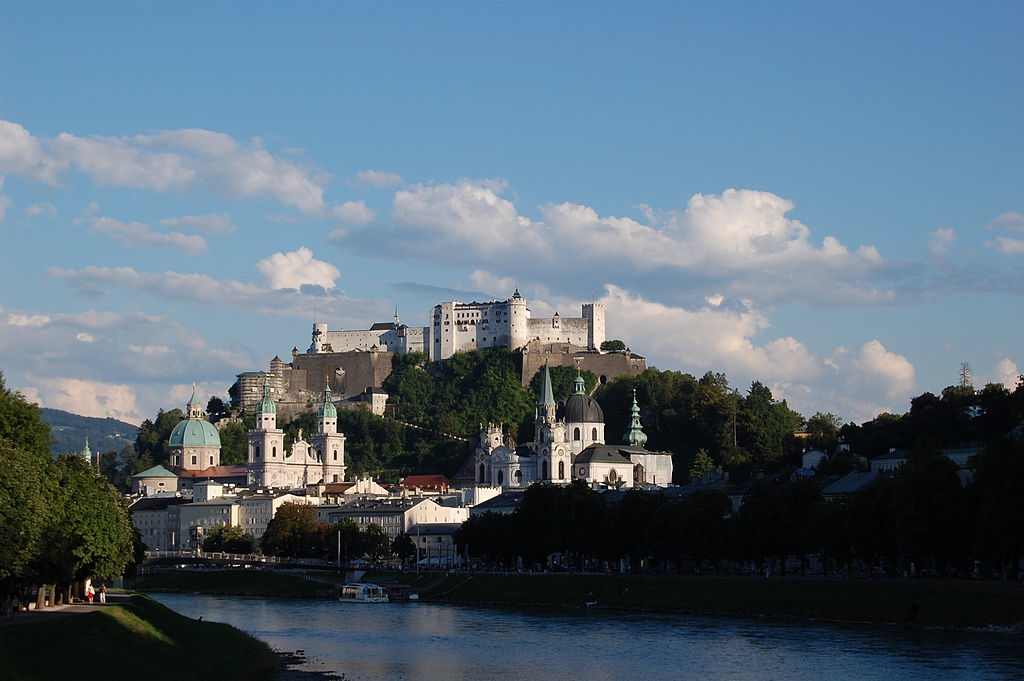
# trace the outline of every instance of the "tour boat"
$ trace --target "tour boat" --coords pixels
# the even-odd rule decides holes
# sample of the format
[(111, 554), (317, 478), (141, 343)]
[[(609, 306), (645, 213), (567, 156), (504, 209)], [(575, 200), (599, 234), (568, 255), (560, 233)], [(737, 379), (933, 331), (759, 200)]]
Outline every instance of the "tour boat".
[(367, 603), (385, 603), (389, 601), (388, 594), (384, 588), (375, 584), (358, 582), (346, 584), (342, 587), (339, 598), (340, 602)]

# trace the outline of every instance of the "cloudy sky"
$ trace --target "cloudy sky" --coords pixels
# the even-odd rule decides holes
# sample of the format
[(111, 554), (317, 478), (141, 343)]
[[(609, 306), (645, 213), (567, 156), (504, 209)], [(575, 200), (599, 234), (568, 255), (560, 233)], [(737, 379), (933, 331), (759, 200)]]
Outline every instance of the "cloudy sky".
[(181, 8), (182, 3), (130, 15), (112, 7), (38, 3), (5, 13), (0, 33), (0, 210), (0, 365), (9, 383), (45, 405), (136, 421), (183, 401), (195, 380), (204, 392), (223, 394), (235, 375), (307, 345), (313, 320), (355, 329), (389, 317), (397, 304), (404, 322), (423, 324), (434, 301), (526, 293), (535, 312), (577, 315), (580, 301), (604, 300), (610, 330), (661, 369), (726, 371), (736, 386), (760, 379), (806, 414), (822, 408), (859, 421), (886, 409), (904, 410), (908, 396), (955, 382), (960, 362), (970, 361), (977, 381), (1013, 381), (1024, 363), (1024, 45), (1020, 4), (858, 3), (840, 11), (812, 3), (739, 4), (606, 6), (516, 2), (497, 6), (366, 3), (335, 10)]

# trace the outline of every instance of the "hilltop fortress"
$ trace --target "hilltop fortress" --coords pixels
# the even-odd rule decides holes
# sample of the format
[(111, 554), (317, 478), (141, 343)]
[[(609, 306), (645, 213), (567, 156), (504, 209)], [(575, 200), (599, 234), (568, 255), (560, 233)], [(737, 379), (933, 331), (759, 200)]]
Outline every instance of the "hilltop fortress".
[(402, 323), (396, 311), (392, 322), (374, 323), (366, 330), (330, 330), (327, 323), (314, 322), (310, 344), (304, 353), (294, 346), (290, 364), (274, 356), (267, 371), (242, 372), (231, 390), (232, 406), (251, 413), (262, 399), (265, 383), (284, 420), (313, 409), (315, 398), (329, 388), (338, 398), (339, 408), (365, 408), (382, 415), (388, 397), (379, 389), (391, 372), (394, 354), (423, 353), (432, 361), (446, 360), (458, 352), (490, 348), (505, 348), (522, 353), (522, 384), (526, 387), (542, 366), (574, 366), (594, 373), (602, 383), (621, 375), (635, 375), (646, 369), (646, 359), (629, 351), (605, 352), (600, 349), (606, 338), (604, 304), (595, 302), (583, 304), (580, 317), (533, 317), (526, 299), (516, 290), (510, 298), (500, 301), (476, 302), (447, 301), (435, 305), (428, 314), (429, 327), (413, 327)]

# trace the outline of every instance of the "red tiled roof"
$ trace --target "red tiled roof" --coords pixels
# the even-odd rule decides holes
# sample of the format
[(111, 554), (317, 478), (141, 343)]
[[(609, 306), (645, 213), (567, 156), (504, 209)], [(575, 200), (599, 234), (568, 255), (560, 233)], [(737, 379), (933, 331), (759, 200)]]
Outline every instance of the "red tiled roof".
[(329, 483), (325, 484), (324, 491), (325, 494), (342, 494), (356, 484), (355, 482), (342, 482), (338, 483)]
[(417, 488), (424, 489), (447, 489), (450, 483), (445, 476), (438, 474), (427, 474), (425, 475), (411, 475), (401, 480), (401, 486), (407, 489)]
[(180, 478), (190, 478), (194, 479), (209, 478), (243, 477), (247, 475), (247, 465), (223, 465), (210, 467), (200, 470), (176, 470), (177, 474)]

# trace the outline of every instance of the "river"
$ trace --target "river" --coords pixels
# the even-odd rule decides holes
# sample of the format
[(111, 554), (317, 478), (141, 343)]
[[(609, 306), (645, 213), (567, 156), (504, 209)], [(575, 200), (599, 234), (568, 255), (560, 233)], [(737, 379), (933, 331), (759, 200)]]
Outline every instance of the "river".
[(284, 651), (305, 650), (308, 670), (334, 671), (353, 681), (530, 681), (679, 680), (720, 681), (769, 680), (944, 681), (1024, 678), (1024, 642), (1019, 635), (996, 633), (956, 633), (709, 617), (629, 615), (587, 612), (562, 614), (519, 612), (420, 603), (364, 605), (319, 601), (235, 598), (197, 595), (157, 594), (153, 597), (184, 615), (232, 624)]

